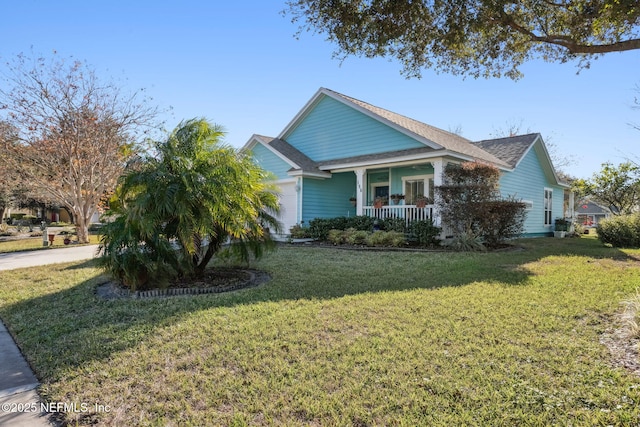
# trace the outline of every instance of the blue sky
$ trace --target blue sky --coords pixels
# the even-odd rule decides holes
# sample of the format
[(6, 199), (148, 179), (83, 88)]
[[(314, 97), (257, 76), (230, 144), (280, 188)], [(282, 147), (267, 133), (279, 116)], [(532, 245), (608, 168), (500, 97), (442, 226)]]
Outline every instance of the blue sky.
[(179, 2), (155, 1), (99, 1), (3, 0), (0, 30), (0, 58), (4, 61), (21, 52), (48, 55), (55, 50), (62, 56), (85, 60), (105, 79), (116, 79), (124, 87), (133, 90), (144, 88), (160, 108), (172, 110), (163, 116), (169, 129), (181, 120), (202, 116), (225, 127), (229, 144), (240, 148), (255, 133), (276, 137), (320, 87), (325, 87), (447, 130), (461, 129), (463, 136), (473, 140), (490, 138), (510, 123), (521, 123), (522, 131), (539, 132), (557, 148), (561, 157), (574, 157), (575, 163), (564, 170), (577, 177), (590, 177), (606, 160), (617, 164), (628, 158), (640, 160), (640, 131), (632, 128), (629, 123), (640, 124), (640, 110), (632, 109), (635, 95), (640, 97), (640, 51), (609, 55), (593, 62), (591, 68), (579, 72), (574, 64), (531, 63), (522, 68), (526, 77), (516, 82), (507, 79), (477, 80), (424, 71), (422, 79), (407, 80), (401, 75), (399, 63), (382, 59), (349, 58), (342, 63), (332, 57), (333, 47), (323, 36), (304, 33), (296, 40), (297, 26), (280, 13), (285, 7), (284, 0), (231, 2), (184, 0)]

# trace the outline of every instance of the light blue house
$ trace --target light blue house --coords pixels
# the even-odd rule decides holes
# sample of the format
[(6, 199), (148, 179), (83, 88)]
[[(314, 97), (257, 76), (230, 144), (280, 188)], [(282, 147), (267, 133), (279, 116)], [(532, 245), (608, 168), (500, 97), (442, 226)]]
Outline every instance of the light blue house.
[[(365, 215), (381, 218), (391, 216), (407, 220), (431, 218), (439, 225), (437, 205), (420, 206), (419, 196), (433, 197), (434, 188), (441, 184), (443, 168), (449, 163), (480, 161), (495, 165), (501, 170), (500, 189), (503, 196), (512, 196), (527, 203), (526, 235), (535, 236), (550, 235), (555, 218), (573, 215), (565, 209), (573, 205), (567, 185), (559, 180), (540, 134), (532, 134), (474, 142), (457, 135), (327, 89), (321, 88), (276, 138), (254, 134), (243, 148), (252, 152), (256, 162), (276, 176), (281, 190), (281, 220), (285, 233), (293, 225), (308, 222), (316, 217), (327, 218), (342, 216)], [(399, 201), (391, 195), (403, 195)]]

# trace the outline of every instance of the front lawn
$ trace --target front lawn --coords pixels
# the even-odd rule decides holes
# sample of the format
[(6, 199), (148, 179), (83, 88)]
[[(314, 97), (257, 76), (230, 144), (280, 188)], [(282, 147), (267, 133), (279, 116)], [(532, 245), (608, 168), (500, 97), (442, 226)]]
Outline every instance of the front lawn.
[(67, 412), (66, 419), (76, 425), (332, 425), (343, 426), (386, 425), (484, 426), (545, 425), (637, 425), (640, 421), (640, 379), (619, 368), (612, 368), (608, 349), (599, 342), (600, 334), (610, 327), (622, 301), (634, 295), (640, 280), (640, 251), (605, 248), (594, 238), (568, 239), (519, 240), (522, 250), (487, 253), (385, 252), (284, 246), (253, 266), (270, 272), (274, 280), (260, 287), (224, 294), (141, 300), (99, 300), (94, 293), (102, 279), (94, 261), (0, 272), (0, 316), (15, 336), (43, 384), (39, 391), (49, 402), (87, 403), (89, 411)]

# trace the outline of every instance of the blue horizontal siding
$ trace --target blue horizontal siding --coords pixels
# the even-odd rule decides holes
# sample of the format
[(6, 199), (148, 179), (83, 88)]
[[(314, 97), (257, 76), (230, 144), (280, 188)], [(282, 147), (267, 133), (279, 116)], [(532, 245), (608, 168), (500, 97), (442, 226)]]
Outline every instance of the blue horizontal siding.
[(279, 179), (289, 178), (287, 171), (292, 168), (290, 165), (268, 149), (261, 144), (257, 144), (252, 150), (253, 159), (259, 166), (275, 175)]
[(303, 183), (303, 195), (302, 220), (306, 223), (315, 218), (330, 218), (342, 216), (355, 216), (356, 212), (356, 208), (352, 206), (349, 197), (355, 197), (356, 191), (356, 175), (352, 172), (346, 172), (344, 173), (336, 173), (329, 179), (316, 179), (304, 178)]
[(320, 161), (406, 149), (424, 147), (423, 144), (378, 121), (340, 102), (325, 96), (310, 111), (295, 128), (285, 135), (285, 140), (315, 161)]
[(533, 208), (527, 211), (527, 216), (525, 222), (525, 233), (534, 235), (553, 231), (553, 229), (544, 225), (544, 189), (549, 188), (553, 190), (552, 217), (555, 218), (564, 216), (564, 189), (548, 179), (542, 167), (542, 161), (546, 162), (537, 150), (531, 149), (522, 160), (515, 170), (511, 172), (503, 172), (500, 181), (500, 192), (503, 197), (512, 196), (519, 200), (533, 201)]

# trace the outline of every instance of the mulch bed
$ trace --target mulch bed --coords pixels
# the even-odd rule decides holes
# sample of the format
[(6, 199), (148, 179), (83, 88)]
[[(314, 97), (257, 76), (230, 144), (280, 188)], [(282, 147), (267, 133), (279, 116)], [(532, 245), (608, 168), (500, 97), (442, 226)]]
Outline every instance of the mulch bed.
[(96, 290), (97, 296), (104, 299), (113, 299), (130, 298), (135, 299), (155, 297), (168, 297), (182, 295), (192, 295), (218, 293), (229, 292), (258, 286), (267, 282), (271, 279), (270, 275), (264, 271), (249, 269), (223, 268), (214, 268), (207, 271), (204, 277), (194, 280), (181, 279), (171, 284), (165, 289), (142, 290), (133, 292), (119, 283), (114, 281), (107, 282), (98, 286)]

